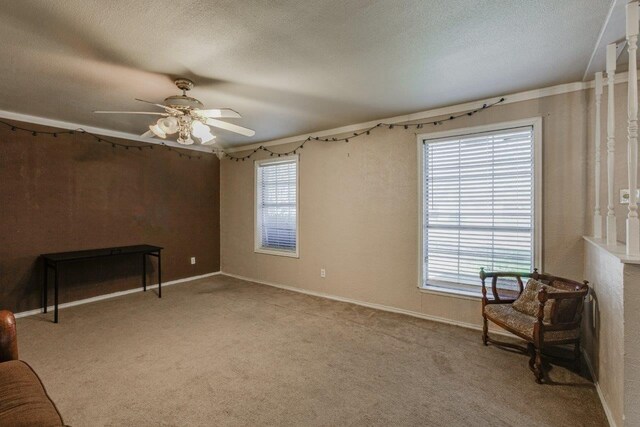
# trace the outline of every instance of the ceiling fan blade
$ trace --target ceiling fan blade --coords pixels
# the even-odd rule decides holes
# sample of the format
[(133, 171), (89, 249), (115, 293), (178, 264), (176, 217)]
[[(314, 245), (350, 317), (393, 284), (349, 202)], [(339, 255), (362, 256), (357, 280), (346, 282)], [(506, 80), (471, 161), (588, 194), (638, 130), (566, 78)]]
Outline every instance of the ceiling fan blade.
[(173, 113), (174, 114), (183, 114), (181, 111), (162, 104), (155, 103), (148, 101), (136, 98), (134, 98), (135, 100), (157, 106), (164, 109), (169, 112)]
[(149, 130), (139, 136), (144, 137), (154, 137), (153, 131), (152, 133), (150, 130)]
[(154, 112), (149, 112), (127, 111), (93, 111), (93, 113), (104, 114), (129, 114), (150, 115), (155, 115), (166, 116), (170, 115), (168, 113)]
[(250, 129), (246, 128), (233, 124), (211, 118), (207, 118), (206, 123), (209, 125), (246, 136), (250, 137), (255, 135), (255, 131)]
[(241, 115), (236, 111), (232, 109), (226, 108), (220, 109), (211, 109), (195, 110), (195, 113), (202, 116), (210, 118), (241, 118)]

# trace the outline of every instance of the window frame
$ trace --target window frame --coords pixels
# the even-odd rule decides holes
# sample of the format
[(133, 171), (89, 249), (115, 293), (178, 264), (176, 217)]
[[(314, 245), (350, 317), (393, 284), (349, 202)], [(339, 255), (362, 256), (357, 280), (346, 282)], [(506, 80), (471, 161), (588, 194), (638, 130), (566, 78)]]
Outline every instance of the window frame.
[[(300, 215), (299, 214), (299, 201), (300, 197), (299, 192), (300, 185), (299, 168), (299, 155), (295, 154), (276, 158), (270, 158), (254, 161), (254, 253), (281, 256), (293, 258), (299, 258), (300, 249), (299, 232)], [(259, 211), (260, 201), (258, 200), (259, 192), (259, 168), (264, 165), (290, 162), (294, 160), (296, 172), (296, 202), (295, 206), (296, 212), (296, 246), (295, 251), (290, 251), (262, 247), (261, 230), (261, 226), (259, 218)]]
[(511, 128), (529, 126), (533, 127), (533, 228), (533, 252), (534, 266), (543, 272), (543, 211), (542, 207), (543, 197), (543, 178), (542, 127), (542, 116), (524, 119), (456, 129), (445, 131), (417, 134), (418, 193), (418, 282), (417, 286), (421, 292), (458, 296), (465, 298), (476, 298), (481, 297), (480, 277), (478, 277), (478, 290), (470, 290), (468, 285), (463, 284), (438, 286), (426, 284), (424, 274), (424, 209), (423, 190), (424, 182), (423, 143), (430, 143), (424, 141), (481, 133), (494, 132)]

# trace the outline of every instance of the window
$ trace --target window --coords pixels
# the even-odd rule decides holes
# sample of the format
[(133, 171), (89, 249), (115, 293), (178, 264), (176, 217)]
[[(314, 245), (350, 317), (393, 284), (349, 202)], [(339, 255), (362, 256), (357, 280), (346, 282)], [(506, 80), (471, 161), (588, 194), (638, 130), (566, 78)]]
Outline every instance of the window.
[(298, 219), (297, 215), (298, 195), (298, 156), (288, 156), (283, 158), (264, 160), (255, 162), (256, 194), (255, 251), (261, 253), (298, 257)]
[[(420, 139), (422, 167), (422, 221), (421, 286), (433, 289), (454, 290), (478, 294), (480, 289), (479, 271), (482, 266), (487, 271), (530, 272), (534, 266), (539, 267), (539, 229), (540, 219), (536, 207), (539, 202), (537, 163), (539, 155), (534, 144), (539, 127), (539, 120), (535, 120), (538, 129), (534, 129), (534, 123), (524, 126), (507, 126), (487, 131), (473, 132), (473, 129), (453, 134), (423, 135)], [(505, 289), (513, 289), (516, 282), (505, 280), (498, 285)]]

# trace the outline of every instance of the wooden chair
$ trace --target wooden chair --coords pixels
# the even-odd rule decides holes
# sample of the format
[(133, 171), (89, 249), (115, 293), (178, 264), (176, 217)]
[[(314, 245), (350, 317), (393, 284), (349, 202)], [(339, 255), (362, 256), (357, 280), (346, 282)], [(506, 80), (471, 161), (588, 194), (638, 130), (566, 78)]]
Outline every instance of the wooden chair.
[[(584, 298), (589, 292), (588, 281), (581, 283), (567, 279), (537, 272), (537, 269), (527, 274), (504, 272), (486, 272), (481, 268), (480, 275), (482, 285), (483, 345), (493, 344), (516, 349), (530, 355), (529, 366), (534, 373), (537, 383), (542, 383), (545, 378), (542, 352), (545, 347), (568, 344), (574, 344), (574, 362), (577, 370), (580, 370), (580, 329)], [(523, 277), (533, 279), (544, 284), (537, 294), (537, 312), (533, 316), (514, 309), (513, 304), (524, 291)], [(528, 342), (526, 349), (520, 346), (491, 339), (488, 334), (488, 320)], [(520, 291), (500, 295), (498, 284), (499, 278), (511, 278), (516, 280)], [(491, 287), (492, 299), (487, 297), (487, 287), (484, 281), (491, 277)], [(554, 288), (553, 293), (547, 286)], [(548, 305), (552, 305), (550, 311)]]

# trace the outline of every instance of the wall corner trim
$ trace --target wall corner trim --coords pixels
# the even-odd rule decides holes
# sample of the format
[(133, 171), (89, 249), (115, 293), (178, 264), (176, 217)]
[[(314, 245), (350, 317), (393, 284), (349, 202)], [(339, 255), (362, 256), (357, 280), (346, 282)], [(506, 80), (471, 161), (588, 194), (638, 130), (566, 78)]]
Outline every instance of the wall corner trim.
[[(406, 315), (423, 319), (437, 322), (479, 331), (482, 330), (481, 326), (473, 324), (421, 313), (417, 312), (374, 303), (370, 303), (362, 301), (329, 294), (271, 282), (259, 280), (223, 271), (217, 274), (219, 274), (245, 281), (273, 287), (290, 291), (328, 299), (357, 305), (379, 310)], [(600, 401), (602, 405), (610, 427), (618, 427), (615, 421), (595, 375), (592, 365), (587, 353), (583, 349), (582, 354), (592, 378)], [(499, 330), (490, 330), (494, 334), (511, 337), (515, 336)]]
[[(474, 324), (422, 313), (390, 306), (353, 299), (291, 286), (269, 282), (221, 271), (222, 275), (245, 281), (273, 287), (299, 293), (357, 305), (382, 311), (400, 314), (441, 323), (478, 331), (482, 330), (481, 324)], [(515, 336), (501, 330), (490, 330), (490, 333), (514, 338)]]
[[(88, 298), (69, 302), (58, 305), (59, 309), (71, 307), (113, 298), (143, 291), (141, 287), (111, 293)], [(182, 283), (213, 276), (221, 274), (221, 271), (215, 272), (168, 281), (163, 283), (163, 287)], [(39, 309), (30, 310), (14, 314), (15, 318), (19, 318), (26, 317), (42, 313), (42, 308), (37, 308)], [(157, 289), (159, 284), (154, 284), (146, 287), (148, 290)], [(47, 310), (52, 311), (54, 307), (49, 305)]]
[(212, 149), (198, 145), (183, 145), (170, 140), (161, 140), (150, 137), (145, 137), (131, 133), (84, 125), (76, 123), (19, 113), (4, 110), (0, 110), (0, 118), (10, 120), (46, 126), (63, 129), (74, 130), (82, 129), (89, 133), (103, 136), (136, 141), (149, 144), (164, 145), (182, 149), (202, 152), (212, 154)]
[[(392, 124), (402, 123), (448, 115), (477, 108), (479, 103), (497, 101), (502, 96), (488, 96), (481, 99), (404, 115), (379, 119), (330, 129), (313, 132), (313, 136), (322, 137), (351, 133), (372, 127), (381, 122)], [(595, 88), (595, 80), (565, 83), (553, 86), (523, 91), (504, 95), (505, 101), (499, 105), (503, 105), (558, 95)], [(269, 147), (303, 141), (312, 134), (301, 134), (299, 135), (234, 147), (228, 147), (224, 150), (230, 153), (250, 151), (262, 146)], [(621, 84), (628, 81), (628, 72), (623, 72), (616, 75), (615, 84)]]
[(586, 351), (582, 348), (582, 354), (590, 374), (593, 380), (600, 401), (602, 405), (610, 427), (618, 427), (614, 419), (611, 411), (604, 396), (601, 388), (597, 379), (590, 359)]

